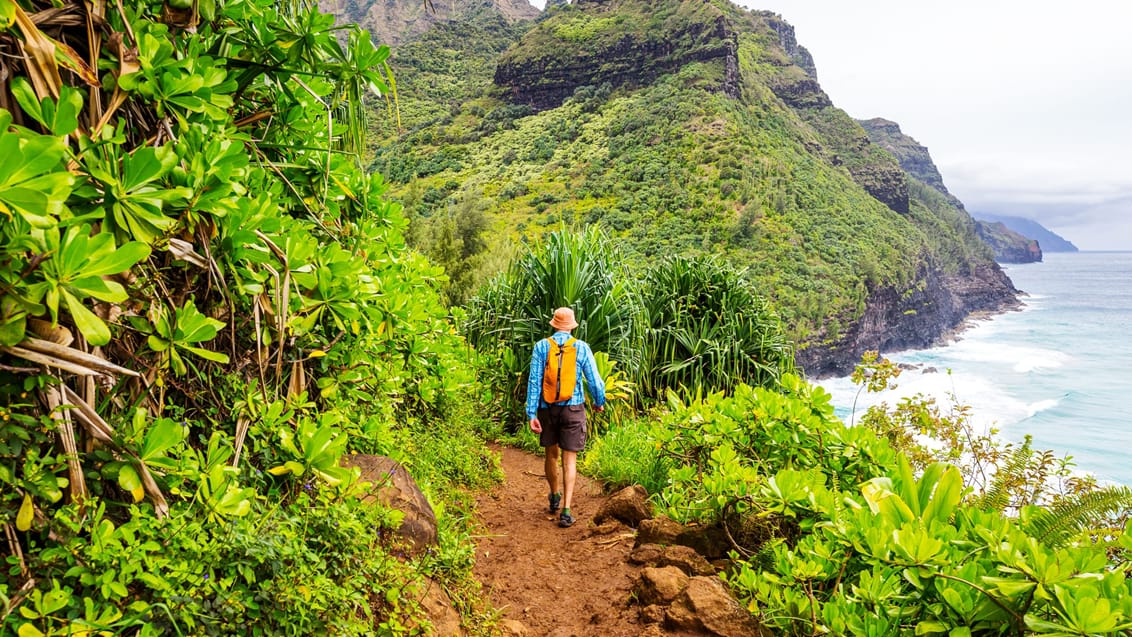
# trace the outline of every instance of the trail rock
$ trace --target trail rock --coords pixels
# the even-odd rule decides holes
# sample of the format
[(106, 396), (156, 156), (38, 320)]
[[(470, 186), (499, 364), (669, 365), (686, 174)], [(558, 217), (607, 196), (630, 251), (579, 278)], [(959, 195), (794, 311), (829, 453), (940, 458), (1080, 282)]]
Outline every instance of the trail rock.
[(643, 570), (634, 590), (639, 601), (644, 605), (669, 603), (679, 595), (687, 585), (689, 580), (688, 576), (676, 567), (648, 567)]
[(656, 566), (661, 558), (664, 554), (664, 547), (658, 544), (649, 543), (637, 546), (630, 554), (628, 558), (629, 562), (635, 564), (643, 564), (651, 566)]
[(673, 566), (678, 568), (689, 576), (708, 576), (716, 574), (715, 568), (702, 556), (690, 547), (680, 545), (665, 547), (655, 564), (659, 566)]
[(732, 547), (723, 529), (719, 526), (691, 525), (683, 525), (662, 516), (642, 521), (638, 530), (636, 546), (641, 546), (646, 544), (679, 545), (688, 546), (709, 560), (724, 557)]
[(685, 530), (682, 525), (666, 517), (662, 516), (643, 521), (639, 524), (636, 546), (651, 544), (670, 545), (676, 543), (676, 538)]
[(358, 467), (361, 471), (360, 480), (371, 483), (368, 493), (362, 499), (369, 501), (375, 500), (385, 505), (403, 512), (404, 516), (399, 532), (408, 543), (411, 555), (418, 555), (437, 544), (437, 521), (431, 506), (419, 487), (404, 467), (394, 460), (384, 456), (356, 454), (342, 457), (341, 465), (348, 467)]
[(523, 623), (517, 620), (509, 619), (504, 619), (499, 622), (502, 633), (505, 637), (526, 637), (529, 633), (528, 627)]
[(745, 609), (730, 595), (722, 581), (715, 577), (692, 577), (682, 594), (671, 604), (666, 614), (666, 625), (673, 628), (695, 631), (704, 631), (720, 637), (748, 637), (761, 634), (760, 628), (749, 612)]
[(637, 527), (642, 521), (652, 517), (652, 508), (648, 500), (648, 493), (641, 485), (634, 485), (625, 488), (613, 495), (604, 502), (594, 518), (594, 523), (599, 525), (607, 520), (614, 519), (625, 523), (632, 527)]
[(465, 637), (467, 634), (461, 624), (462, 620), (451, 599), (440, 584), (430, 579), (426, 579), (419, 601), (422, 608), (426, 611), (429, 621), (432, 625), (432, 630), (427, 634), (446, 637)]
[(641, 621), (648, 624), (657, 624), (664, 621), (666, 613), (666, 608), (663, 606), (655, 604), (651, 604), (641, 609), (640, 614)]

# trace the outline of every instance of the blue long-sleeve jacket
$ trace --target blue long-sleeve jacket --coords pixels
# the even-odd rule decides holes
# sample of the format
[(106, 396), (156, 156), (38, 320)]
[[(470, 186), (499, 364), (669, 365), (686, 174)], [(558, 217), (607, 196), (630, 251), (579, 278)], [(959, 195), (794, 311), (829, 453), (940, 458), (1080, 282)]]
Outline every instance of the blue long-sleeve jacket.
[[(545, 339), (540, 339), (533, 347), (529, 378), (527, 387), (526, 412), (528, 420), (535, 418), (538, 409), (549, 407), (541, 395), (543, 378), (550, 346)], [(592, 351), (587, 343), (577, 339), (575, 344), (577, 348), (576, 377), (580, 379), (584, 377), (595, 406), (604, 406), (606, 402), (604, 383), (598, 372)], [(585, 404), (583, 383), (579, 382), (575, 385), (573, 396), (564, 404), (571, 405)], [(566, 331), (558, 331), (551, 336), (560, 347), (572, 336)]]

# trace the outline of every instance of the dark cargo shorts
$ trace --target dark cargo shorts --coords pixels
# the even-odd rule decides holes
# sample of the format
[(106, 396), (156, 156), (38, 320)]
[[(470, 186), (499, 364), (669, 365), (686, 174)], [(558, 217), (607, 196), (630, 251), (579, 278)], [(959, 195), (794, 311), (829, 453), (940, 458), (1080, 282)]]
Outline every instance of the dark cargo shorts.
[(552, 405), (548, 408), (539, 409), (536, 414), (541, 424), (540, 445), (545, 448), (557, 444), (562, 450), (580, 452), (585, 447), (587, 433), (585, 405)]

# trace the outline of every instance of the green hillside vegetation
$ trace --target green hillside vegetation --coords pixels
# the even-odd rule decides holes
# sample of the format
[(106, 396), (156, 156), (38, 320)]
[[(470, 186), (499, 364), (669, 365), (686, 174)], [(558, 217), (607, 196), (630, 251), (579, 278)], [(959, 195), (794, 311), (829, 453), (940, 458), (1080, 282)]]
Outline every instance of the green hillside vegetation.
[(382, 101), (375, 106), (376, 116), (373, 121), (371, 143), (376, 144), (404, 130), (411, 130), (447, 116), (470, 96), (478, 92), (492, 80), (497, 57), (531, 27), (531, 22), (512, 22), (483, 5), (460, 19), (441, 22), (425, 33), (395, 48), (391, 53), (389, 63), (396, 77), (398, 97), (396, 111), (389, 110), (393, 105)]
[[(873, 285), (914, 285), (913, 272), (940, 246), (962, 243), (962, 234), (928, 238), (923, 227), (953, 228), (963, 221), (925, 198), (904, 217), (865, 192), (855, 175), (809, 151), (828, 140), (756, 82), (737, 101), (713, 89), (727, 73), (712, 62), (691, 63), (643, 88), (583, 87), (561, 108), (528, 115), (497, 97), (482, 96), (382, 149), (378, 163), (409, 183), (398, 192), (436, 220), (421, 239), (454, 264), (498, 249), (497, 240), (538, 236), (473, 296), (405, 243), (409, 223), (381, 175), (364, 171), (364, 92), (392, 93), (384, 50), (352, 28), (341, 41), (332, 19), (303, 4), (248, 0), (106, 7), (21, 0), (0, 5), (0, 43), (8, 68), (0, 127), (0, 515), (5, 569), (0, 581), (0, 628), (5, 635), (417, 635), (431, 630), (418, 600), (426, 589), (453, 592), (469, 635), (492, 635), (494, 617), (472, 580), (474, 517), (468, 494), (500, 478), (484, 439), (500, 437), (522, 394), (525, 355), (557, 305), (575, 305), (612, 399), (582, 465), (611, 484), (645, 484), (658, 510), (677, 520), (722, 525), (735, 540), (726, 581), (762, 624), (787, 635), (1082, 635), (1126, 633), (1132, 625), (1131, 532), (1124, 522), (1132, 492), (1073, 476), (1069, 462), (971, 430), (964, 408), (946, 409), (919, 398), (873, 409), (852, 428), (835, 419), (828, 394), (797, 376), (785, 331), (819, 335), (830, 312), (853, 316)], [(439, 543), (416, 555), (397, 537), (403, 513), (363, 499), (368, 489), (342, 461), (352, 452), (391, 455), (413, 475), (438, 513)], [(900, 371), (870, 356), (857, 371), (863, 390), (882, 390)], [(448, 307), (441, 294), (472, 296), (464, 308)], [(749, 40), (743, 65), (760, 65)], [(783, 324), (768, 297), (791, 313)]]
[[(621, 76), (617, 59), (594, 70), (597, 85), (578, 86), (561, 106), (533, 114), (525, 104), (511, 103), (505, 89), (488, 87), (463, 107), (378, 149), (374, 167), (387, 176), (417, 225), (458, 216), (458, 206), (473, 204), (488, 220), (484, 250), (505, 252), (516, 243), (558, 227), (601, 226), (626, 247), (631, 268), (640, 270), (659, 254), (715, 254), (745, 268), (758, 290), (769, 298), (801, 347), (836, 342), (844, 327), (862, 315), (869, 295), (884, 287), (911, 290), (929, 268), (961, 273), (991, 258), (964, 214), (913, 187), (909, 214), (899, 214), (868, 193), (860, 181), (898, 179), (894, 187), (908, 189), (893, 158), (869, 142), (858, 124), (833, 106), (791, 108), (773, 90), (806, 77), (805, 71), (791, 62), (765, 16), (709, 3), (666, 2), (656, 6), (627, 0), (598, 11), (586, 2), (555, 10), (503, 55), (499, 64), (538, 65), (574, 72), (586, 54), (630, 37), (647, 44), (665, 33), (698, 31), (708, 34), (690, 41), (676, 40), (666, 61), (716, 48), (713, 30), (726, 23), (737, 32), (738, 98), (719, 89), (729, 74), (724, 58), (691, 61), (656, 79)], [(458, 301), (492, 273), (481, 271), (460, 281), (465, 289), (448, 297)], [(454, 272), (461, 264), (440, 259), (439, 263)], [(430, 255), (438, 255), (424, 239), (417, 244)]]

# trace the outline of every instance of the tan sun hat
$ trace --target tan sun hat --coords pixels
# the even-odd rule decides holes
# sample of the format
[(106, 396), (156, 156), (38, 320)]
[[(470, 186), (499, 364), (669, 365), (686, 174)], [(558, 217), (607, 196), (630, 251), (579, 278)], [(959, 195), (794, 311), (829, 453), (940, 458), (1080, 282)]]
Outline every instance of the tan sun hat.
[(558, 330), (568, 331), (573, 329), (578, 326), (573, 310), (567, 307), (562, 307), (555, 310), (553, 319), (548, 324)]

